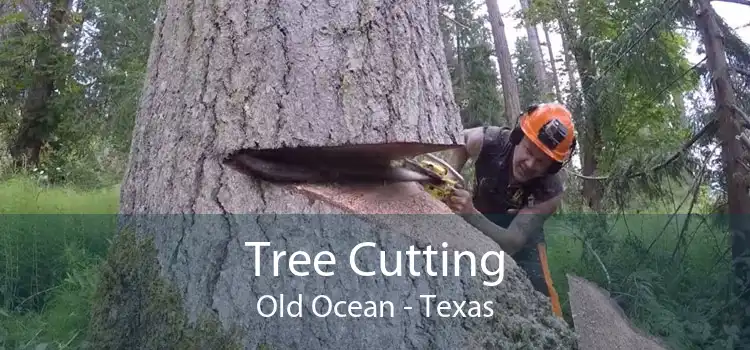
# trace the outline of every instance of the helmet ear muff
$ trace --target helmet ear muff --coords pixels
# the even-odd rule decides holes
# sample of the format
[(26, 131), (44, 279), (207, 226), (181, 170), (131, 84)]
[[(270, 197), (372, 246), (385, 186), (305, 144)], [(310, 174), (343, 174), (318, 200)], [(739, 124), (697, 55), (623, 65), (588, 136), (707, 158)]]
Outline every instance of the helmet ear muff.
[(520, 127), (521, 126), (516, 126), (511, 132), (510, 136), (509, 137), (510, 142), (514, 145), (518, 145), (520, 143), (524, 136), (524, 134)]
[(523, 131), (521, 130), (520, 123), (521, 118), (529, 115), (536, 111), (539, 107), (539, 104), (535, 104), (528, 107), (517, 119), (514, 127), (511, 132), (510, 137), (510, 142), (514, 145), (518, 145), (524, 137)]
[(572, 141), (570, 148), (569, 154), (567, 158), (564, 162), (555, 162), (551, 165), (550, 166), (547, 171), (548, 174), (555, 174), (561, 170), (563, 166), (569, 162), (577, 146), (577, 140), (575, 136), (573, 136)]

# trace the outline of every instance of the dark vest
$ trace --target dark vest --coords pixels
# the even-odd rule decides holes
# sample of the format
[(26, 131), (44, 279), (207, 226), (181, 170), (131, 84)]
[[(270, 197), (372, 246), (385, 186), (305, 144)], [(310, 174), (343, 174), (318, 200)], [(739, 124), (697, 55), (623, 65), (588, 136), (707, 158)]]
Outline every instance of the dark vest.
[[(539, 178), (522, 185), (518, 184), (510, 185), (512, 177), (512, 158), (514, 146), (510, 141), (510, 129), (493, 126), (484, 127), (484, 138), (481, 151), (475, 163), (475, 172), (476, 186), (473, 199), (474, 206), (491, 221), (506, 229), (514, 218), (516, 214), (507, 214), (508, 209), (521, 209), (528, 206), (530, 199), (549, 179), (545, 177)], [(528, 247), (544, 240), (542, 231), (526, 243)]]

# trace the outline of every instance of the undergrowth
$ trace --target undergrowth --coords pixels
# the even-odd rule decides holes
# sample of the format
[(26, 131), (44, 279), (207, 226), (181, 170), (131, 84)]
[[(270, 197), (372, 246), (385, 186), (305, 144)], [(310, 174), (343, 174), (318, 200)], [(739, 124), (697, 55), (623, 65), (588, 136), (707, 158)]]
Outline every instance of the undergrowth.
[[(736, 332), (729, 314), (733, 307), (728, 286), (730, 277), (726, 234), (706, 216), (691, 216), (687, 228), (683, 229), (687, 215), (648, 214), (612, 215), (607, 218), (609, 231), (599, 235), (606, 244), (584, 245), (589, 217), (565, 214), (554, 217), (546, 226), (550, 266), (566, 317), (570, 321), (566, 274), (571, 273), (588, 279), (607, 289), (639, 327), (662, 339), (676, 349), (722, 349), (731, 347)], [(100, 279), (98, 268), (107, 251), (115, 225), (114, 218), (118, 205), (118, 187), (85, 191), (69, 188), (47, 187), (32, 180), (14, 178), (0, 184), (0, 209), (3, 231), (0, 235), (0, 349), (50, 349), (83, 348), (86, 343), (91, 311), (91, 302)]]
[(2, 231), (0, 235), (0, 349), (80, 349), (86, 338), (90, 312), (90, 301), (98, 283), (97, 266), (106, 253), (110, 236), (114, 231), (114, 215), (118, 207), (118, 187), (84, 192), (64, 187), (49, 188), (32, 179), (17, 177), (0, 183), (0, 216)]

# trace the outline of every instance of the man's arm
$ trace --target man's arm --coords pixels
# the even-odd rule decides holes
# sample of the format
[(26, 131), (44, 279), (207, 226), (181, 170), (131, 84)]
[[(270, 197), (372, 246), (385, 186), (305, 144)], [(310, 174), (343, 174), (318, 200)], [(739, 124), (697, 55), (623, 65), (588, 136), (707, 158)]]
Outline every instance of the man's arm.
[(561, 202), (562, 196), (560, 195), (533, 207), (522, 208), (507, 229), (498, 226), (478, 211), (471, 213), (461, 215), (466, 221), (496, 242), (507, 253), (512, 255), (519, 251), (526, 243), (531, 236), (542, 228), (546, 219), (556, 211)]
[(525, 207), (518, 211), (516, 216), (507, 229), (518, 235), (520, 244), (519, 249), (526, 243), (529, 238), (538, 233), (540, 233), (546, 220), (558, 210), (562, 201), (564, 189), (564, 185), (561, 179), (557, 175), (553, 175), (543, 180), (533, 192), (535, 197), (539, 202), (535, 203), (530, 207)]
[(473, 226), (495, 241), (507, 253), (512, 255), (519, 251), (525, 245), (529, 238), (541, 230), (547, 218), (555, 213), (558, 209), (562, 201), (562, 193), (563, 189), (562, 184), (557, 178), (553, 177), (534, 193), (543, 200), (532, 207), (527, 207), (519, 210), (516, 216), (507, 229), (501, 227), (496, 225), (474, 208), (472, 213), (462, 214), (463, 218)]
[(447, 157), (446, 162), (452, 166), (456, 171), (461, 172), (466, 163), (470, 159), (476, 159), (481, 151), (484, 137), (484, 132), (483, 127), (474, 127), (476, 128), (465, 129), (462, 133), (464, 140), (464, 146), (451, 151)]

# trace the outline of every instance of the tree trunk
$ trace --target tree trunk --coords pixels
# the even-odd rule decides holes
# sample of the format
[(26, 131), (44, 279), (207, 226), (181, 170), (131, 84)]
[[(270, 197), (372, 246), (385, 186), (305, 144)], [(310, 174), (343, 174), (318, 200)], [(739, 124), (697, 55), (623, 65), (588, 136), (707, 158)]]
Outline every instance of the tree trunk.
[[(525, 27), (530, 48), (532, 54), (532, 58), (536, 80), (539, 85), (542, 96), (538, 97), (543, 101), (548, 101), (552, 98), (551, 87), (548, 79), (541, 48), (541, 46), (537, 28), (534, 24), (526, 23)], [(520, 0), (521, 7), (524, 14), (529, 10), (529, 0)]]
[(675, 108), (679, 111), (680, 115), (680, 120), (682, 124), (681, 127), (689, 127), (691, 123), (690, 117), (687, 112), (684, 99), (685, 95), (679, 92), (672, 95), (674, 100), (674, 104)]
[[(561, 12), (559, 20), (563, 36), (563, 43), (571, 44), (570, 51), (575, 59), (581, 81), (581, 87), (580, 94), (574, 94), (572, 104), (575, 111), (574, 116), (577, 122), (583, 126), (578, 138), (581, 147), (582, 173), (586, 176), (595, 176), (598, 165), (598, 158), (601, 151), (601, 132), (596, 117), (597, 113), (596, 104), (592, 97), (596, 94), (592, 89), (596, 74), (596, 67), (592, 58), (591, 50), (587, 43), (579, 39), (570, 20), (570, 16), (562, 3), (558, 3)], [(583, 179), (582, 194), (586, 201), (589, 208), (600, 213), (603, 209), (602, 200), (602, 185), (600, 181), (592, 179)], [(585, 31), (580, 37), (587, 38)]]
[(500, 12), (497, 0), (486, 0), (488, 15), (492, 30), (496, 55), (497, 57), (503, 91), (504, 102), (506, 119), (511, 126), (515, 124), (516, 120), (521, 113), (519, 93), (516, 79), (513, 73), (511, 57), (504, 29), (504, 24)]
[[(464, 44), (463, 27), (455, 23), (456, 43), (456, 67), (455, 72), (460, 89), (463, 90), (466, 85), (466, 63), (463, 54), (463, 49), (465, 46)], [(458, 23), (462, 23), (462, 18), (460, 9), (460, 4), (458, 1), (454, 1), (453, 5), (454, 7), (455, 18)]]
[(569, 87), (571, 96), (575, 95), (578, 90), (578, 83), (576, 75), (576, 70), (573, 64), (573, 59), (571, 55), (570, 45), (566, 36), (562, 35), (561, 40), (563, 48), (564, 58), (564, 62), (569, 82)]
[[(452, 279), (453, 265), (446, 266), (449, 277), (424, 277), (431, 269), (420, 262), (410, 268), (403, 259), (405, 276), (360, 276), (350, 264), (379, 272), (378, 250), (385, 252), (387, 268), (393, 270), (396, 251), (428, 245), (482, 254), (500, 248), (449, 210), (414, 182), (383, 186), (284, 185), (246, 176), (222, 164), (223, 156), (245, 148), (277, 150), (297, 146), (369, 145), (368, 150), (403, 147), (402, 154), (456, 146), (461, 129), (443, 53), (436, 3), (419, 1), (376, 1), (332, 8), (327, 2), (282, 2), (263, 6), (235, 0), (216, 4), (185, 0), (167, 0), (157, 21), (143, 96), (134, 130), (129, 167), (122, 186), (121, 205), (123, 228), (106, 264), (92, 320), (94, 348), (185, 348), (192, 340), (215, 347), (236, 342), (244, 349), (270, 348), (341, 349), (376, 347), (393, 348), (508, 348), (519, 342), (534, 347), (573, 348), (572, 332), (557, 318), (510, 258), (486, 260), (492, 266), (505, 263), (503, 283), (495, 288), (480, 285), (491, 277), (475, 278), (467, 271)], [(439, 300), (501, 301), (490, 318), (437, 318), (434, 304), (428, 312), (422, 295), (432, 294)], [(316, 317), (313, 312), (327, 311), (318, 294), (338, 300), (376, 301), (385, 317)], [(311, 266), (287, 266), (298, 249), (313, 255), (327, 250), (321, 261), (334, 261), (317, 272)], [(269, 296), (284, 297), (283, 315), (261, 316), (273, 306)], [(279, 274), (274, 274), (272, 250), (289, 252), (280, 261)], [(271, 242), (256, 259), (255, 250), (244, 242)], [(350, 261), (355, 244), (375, 241)], [(364, 313), (351, 305), (338, 307), (336, 312)], [(208, 318), (223, 327), (195, 327)], [(144, 246), (127, 241), (132, 229)], [(365, 216), (371, 213), (442, 214)], [(311, 271), (307, 277), (294, 276), (293, 270)], [(221, 336), (233, 329), (237, 337)], [(288, 303), (301, 300), (302, 308)], [(415, 268), (420, 275), (408, 276)]]
[(27, 92), (22, 111), (22, 120), (10, 147), (10, 152), (17, 166), (33, 166), (38, 164), (41, 150), (47, 140), (57, 125), (57, 117), (51, 108), (50, 102), (55, 89), (54, 64), (55, 58), (61, 48), (65, 27), (64, 20), (73, 0), (56, 0), (50, 3), (52, 7), (48, 15), (46, 33), (48, 37), (38, 50), (35, 62), (32, 82)]
[(552, 70), (552, 75), (554, 86), (556, 99), (559, 103), (563, 103), (563, 99), (559, 81), (555, 58), (549, 34), (549, 27), (547, 23), (543, 23), (543, 29), (547, 48), (550, 59), (550, 62)]
[(750, 221), (747, 216), (750, 211), (750, 197), (748, 193), (750, 182), (750, 174), (740, 162), (748, 161), (747, 152), (736, 136), (743, 135), (743, 130), (740, 126), (741, 119), (736, 110), (737, 104), (730, 78), (730, 74), (720, 28), (717, 22), (717, 16), (708, 0), (697, 1), (696, 24), (700, 32), (705, 49), (707, 66), (710, 72), (718, 122), (718, 136), (722, 144), (722, 157), (727, 184), (729, 225), (732, 236), (732, 264), (735, 280), (734, 288), (738, 303), (734, 308), (737, 312), (737, 320), (740, 331), (737, 348), (742, 344), (750, 344), (750, 267), (747, 260), (750, 255)]
[[(448, 22), (444, 17), (445, 16), (439, 15), (440, 21), (441, 34), (443, 39), (444, 52), (449, 72), (456, 70), (456, 60), (455, 56), (454, 43), (451, 35), (450, 26), (453, 24)], [(441, 5), (445, 3), (445, 0), (441, 0), (440, 3)]]

